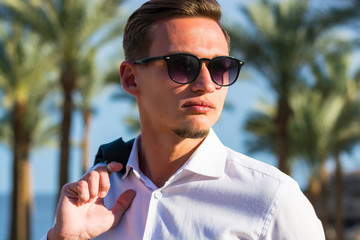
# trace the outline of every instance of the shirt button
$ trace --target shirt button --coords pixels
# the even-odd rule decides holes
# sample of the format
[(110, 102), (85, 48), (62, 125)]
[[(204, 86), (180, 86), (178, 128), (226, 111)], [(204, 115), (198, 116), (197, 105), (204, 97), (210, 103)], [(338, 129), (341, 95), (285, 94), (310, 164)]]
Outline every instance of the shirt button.
[(154, 197), (157, 199), (161, 199), (163, 196), (162, 192), (161, 191), (157, 191), (154, 193)]

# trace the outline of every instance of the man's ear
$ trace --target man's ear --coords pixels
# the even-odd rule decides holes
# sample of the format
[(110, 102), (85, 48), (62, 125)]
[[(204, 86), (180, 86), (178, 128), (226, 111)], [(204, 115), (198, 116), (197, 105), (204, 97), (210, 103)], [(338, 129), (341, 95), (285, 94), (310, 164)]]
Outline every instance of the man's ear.
[(135, 75), (135, 69), (134, 64), (128, 61), (125, 61), (121, 63), (120, 68), (120, 78), (121, 84), (124, 90), (129, 93), (135, 96), (137, 95), (138, 91), (138, 84)]

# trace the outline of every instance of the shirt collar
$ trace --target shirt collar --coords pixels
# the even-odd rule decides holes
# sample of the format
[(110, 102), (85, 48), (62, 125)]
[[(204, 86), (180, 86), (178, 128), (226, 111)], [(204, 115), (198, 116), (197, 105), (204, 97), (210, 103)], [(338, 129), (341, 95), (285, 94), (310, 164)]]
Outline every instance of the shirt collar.
[(139, 157), (138, 153), (139, 153), (140, 136), (139, 134), (136, 138), (132, 147), (131, 153), (130, 153), (128, 162), (126, 166), (126, 171), (123, 177), (123, 179), (128, 175), (131, 169), (134, 169), (137, 173), (141, 173), (139, 165)]
[(225, 165), (227, 154), (227, 152), (224, 146), (219, 139), (212, 128), (208, 135), (203, 142), (193, 154), (190, 158), (185, 167), (188, 170), (198, 174), (210, 177), (222, 177), (224, 173)]
[[(225, 147), (221, 142), (213, 130), (214, 129), (210, 129), (209, 134), (184, 165), (182, 168), (195, 173), (206, 176), (211, 177), (222, 177), (224, 173), (225, 165), (227, 154)], [(126, 172), (123, 177), (124, 178), (127, 176), (132, 168), (136, 174), (142, 175), (139, 166), (138, 156), (139, 150), (140, 135), (138, 135), (136, 139), (132, 148), (126, 168)], [(143, 175), (138, 177), (144, 177)]]

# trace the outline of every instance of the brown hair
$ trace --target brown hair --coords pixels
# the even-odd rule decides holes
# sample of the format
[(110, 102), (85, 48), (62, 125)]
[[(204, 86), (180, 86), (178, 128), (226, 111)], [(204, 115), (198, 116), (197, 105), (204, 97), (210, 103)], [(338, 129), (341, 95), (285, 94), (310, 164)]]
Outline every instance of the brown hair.
[(176, 17), (206, 17), (212, 19), (218, 23), (222, 30), (229, 46), (230, 46), (230, 39), (225, 29), (220, 25), (221, 13), (221, 8), (216, 0), (151, 0), (145, 3), (130, 16), (125, 28), (123, 42), (123, 46), (126, 60), (132, 61), (139, 58), (147, 57), (152, 41), (151, 28), (158, 22), (167, 18)]

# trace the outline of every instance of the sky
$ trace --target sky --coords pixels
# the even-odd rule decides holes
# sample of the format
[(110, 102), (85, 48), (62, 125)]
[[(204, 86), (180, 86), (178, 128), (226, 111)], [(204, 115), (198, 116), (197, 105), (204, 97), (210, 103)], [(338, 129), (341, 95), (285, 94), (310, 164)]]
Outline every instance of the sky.
[[(248, 135), (242, 129), (243, 124), (246, 116), (257, 107), (257, 103), (259, 99), (270, 101), (274, 99), (268, 90), (265, 81), (249, 81), (244, 78), (248, 73), (246, 63), (237, 82), (229, 88), (227, 99), (228, 103), (232, 104), (233, 108), (229, 110), (224, 110), (222, 115), (214, 127), (215, 132), (225, 145), (235, 150), (246, 154), (246, 147), (243, 143)], [(92, 120), (90, 132), (90, 154), (89, 165), (91, 165), (98, 149), (99, 145), (112, 141), (120, 137), (128, 140), (136, 136), (136, 133), (130, 132), (124, 122), (124, 118), (129, 115), (136, 115), (137, 111), (129, 102), (113, 101), (110, 97), (116, 89), (107, 88), (98, 95), (94, 100), (94, 105), (96, 110), (96, 114)], [(59, 155), (58, 148), (44, 148), (36, 149), (31, 153), (32, 175), (31, 184), (35, 194), (54, 193), (57, 191), (57, 183), (59, 163)], [(10, 193), (12, 187), (11, 170), (12, 172), (11, 153), (10, 149), (0, 143), (0, 160), (1, 164), (0, 173), (0, 194), (5, 193)], [(81, 177), (81, 173), (80, 169), (81, 163), (81, 153), (78, 148), (73, 148), (71, 151), (70, 181), (74, 181)], [(219, 0), (224, 12), (224, 21), (226, 22), (237, 18), (236, 14), (238, 9), (235, 7), (241, 0)], [(75, 140), (79, 140), (82, 133), (82, 123), (79, 114), (75, 113), (73, 118), (72, 135)], [(299, 168), (295, 173), (294, 177), (301, 185), (305, 185), (306, 173), (304, 169)], [(266, 154), (259, 154), (252, 156), (262, 161), (272, 164), (276, 163), (274, 157)], [(137, 0), (127, 1), (124, 7), (131, 11), (141, 5), (144, 1)], [(360, 149), (358, 149), (353, 156), (346, 160), (349, 164), (350, 168), (359, 167), (358, 163), (353, 163), (352, 158), (360, 159)], [(110, 51), (114, 51), (114, 48), (121, 50), (121, 41), (110, 47)], [(101, 59), (105, 63), (107, 59)], [(106, 54), (100, 55), (105, 58)]]

